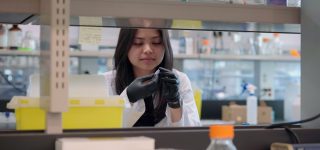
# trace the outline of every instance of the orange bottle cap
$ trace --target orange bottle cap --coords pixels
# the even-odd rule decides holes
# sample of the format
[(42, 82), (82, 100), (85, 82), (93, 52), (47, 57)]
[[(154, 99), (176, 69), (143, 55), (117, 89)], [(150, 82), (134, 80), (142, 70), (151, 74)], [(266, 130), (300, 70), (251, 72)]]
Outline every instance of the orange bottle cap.
[(294, 57), (300, 57), (300, 55), (299, 51), (295, 49), (291, 49), (290, 51), (290, 55)]
[(266, 43), (270, 41), (270, 39), (265, 37), (264, 39), (263, 37), (263, 42)]
[(210, 43), (209, 39), (203, 39), (202, 42), (203, 45), (208, 46)]
[(210, 128), (210, 135), (209, 133), (210, 138), (216, 138), (220, 139), (229, 138), (233, 138), (234, 136), (234, 126), (229, 124), (218, 124), (216, 125), (211, 125)]
[(274, 37), (279, 37), (280, 35), (280, 33), (273, 33)]

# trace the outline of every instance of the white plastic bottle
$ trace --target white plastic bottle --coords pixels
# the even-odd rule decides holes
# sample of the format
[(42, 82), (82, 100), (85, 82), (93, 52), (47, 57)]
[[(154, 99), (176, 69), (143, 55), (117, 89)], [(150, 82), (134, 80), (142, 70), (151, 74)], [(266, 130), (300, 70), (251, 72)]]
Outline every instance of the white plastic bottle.
[(237, 149), (233, 143), (234, 131), (234, 129), (233, 125), (227, 124), (217, 124), (215, 125), (211, 125), (210, 128), (210, 132), (209, 134), (211, 141), (209, 145), (206, 150), (237, 150)]
[(7, 48), (7, 32), (5, 26), (2, 24), (0, 24), (0, 50), (3, 49)]
[(257, 117), (258, 105), (257, 98), (254, 94), (255, 88), (253, 85), (249, 84), (247, 88), (247, 89), (249, 93), (249, 94), (246, 100), (247, 108), (246, 106), (247, 118), (247, 123), (251, 125), (256, 125), (257, 123)]

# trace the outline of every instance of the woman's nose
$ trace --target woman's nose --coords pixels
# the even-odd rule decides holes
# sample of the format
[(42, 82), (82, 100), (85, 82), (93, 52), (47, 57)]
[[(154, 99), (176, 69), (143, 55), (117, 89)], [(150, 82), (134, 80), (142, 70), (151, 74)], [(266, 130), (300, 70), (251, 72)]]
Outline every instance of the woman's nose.
[(143, 49), (143, 53), (152, 53), (152, 51), (153, 53), (152, 48), (150, 44), (144, 44)]

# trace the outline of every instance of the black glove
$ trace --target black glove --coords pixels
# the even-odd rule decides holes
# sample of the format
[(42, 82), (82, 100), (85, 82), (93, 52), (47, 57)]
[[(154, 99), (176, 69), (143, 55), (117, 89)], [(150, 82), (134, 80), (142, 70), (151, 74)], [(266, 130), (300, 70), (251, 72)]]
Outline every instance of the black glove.
[(133, 103), (142, 98), (144, 98), (150, 96), (156, 91), (158, 82), (158, 76), (154, 74), (150, 74), (152, 75), (143, 76), (135, 79), (127, 88), (127, 95), (129, 99), (130, 102)]
[(162, 93), (163, 98), (167, 101), (169, 107), (174, 108), (180, 108), (180, 95), (178, 91), (179, 91), (179, 81), (175, 74), (171, 71), (167, 69), (160, 67), (159, 70), (160, 70), (159, 77), (161, 83)]

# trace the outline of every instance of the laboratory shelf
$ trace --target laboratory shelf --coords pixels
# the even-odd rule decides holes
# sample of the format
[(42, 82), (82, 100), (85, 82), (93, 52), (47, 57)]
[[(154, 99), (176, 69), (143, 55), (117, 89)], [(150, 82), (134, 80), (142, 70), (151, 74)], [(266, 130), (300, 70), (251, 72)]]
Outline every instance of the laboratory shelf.
[[(114, 50), (95, 51), (91, 50), (84, 50), (82, 51), (70, 51), (70, 53), (69, 53), (71, 57), (101, 57), (112, 58), (114, 53)], [(38, 51), (26, 51), (8, 50), (0, 50), (0, 56), (40, 56), (40, 52)]]
[[(71, 0), (70, 11), (70, 25), (114, 27), (140, 27), (161, 28), (180, 29), (203, 30), (245, 31), (254, 32), (271, 32), (294, 33), (300, 33), (300, 8), (280, 6), (252, 5), (224, 4), (197, 2), (168, 1), (146, 0)], [(5, 23), (19, 24), (32, 22), (39, 23), (40, 5), (41, 0), (2, 0), (0, 7), (0, 22)], [(85, 22), (81, 21), (81, 17), (96, 17), (96, 21)]]
[(114, 54), (114, 50), (109, 50), (97, 51), (93, 51), (87, 50), (89, 51), (83, 50), (81, 51), (71, 51), (70, 54), (71, 57), (101, 57), (112, 58)]
[[(217, 55), (211, 54), (213, 55), (201, 54), (174, 54), (174, 58), (177, 59), (197, 59), (218, 60), (245, 60), (252, 61), (256, 60), (265, 61), (300, 61), (300, 57), (284, 56), (278, 56), (268, 55), (264, 56), (258, 55)], [(70, 51), (70, 56), (73, 57), (99, 57), (112, 58), (114, 54), (114, 49), (109, 49), (107, 50), (103, 50), (99, 51), (89, 50)], [(0, 56), (39, 56), (41, 52), (37, 51), (27, 51), (7, 50), (0, 50)]]
[(195, 54), (173, 54), (173, 57), (176, 59), (200, 59), (199, 55)]
[(300, 61), (300, 57), (285, 56), (267, 55), (206, 55), (202, 54), (199, 56), (201, 59), (205, 59), (222, 60), (246, 60), (250, 61), (254, 60), (267, 61)]
[(39, 56), (40, 54), (40, 52), (36, 51), (24, 51), (12, 50), (4, 49), (0, 49), (0, 56)]

